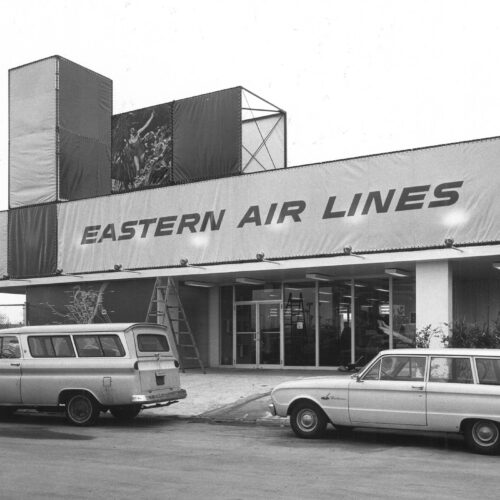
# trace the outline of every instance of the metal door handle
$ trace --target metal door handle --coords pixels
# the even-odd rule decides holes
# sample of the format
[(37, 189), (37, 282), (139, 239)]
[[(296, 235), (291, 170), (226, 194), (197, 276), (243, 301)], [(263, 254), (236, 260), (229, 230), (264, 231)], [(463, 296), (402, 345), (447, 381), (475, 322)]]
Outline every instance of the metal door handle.
[(422, 386), (418, 386), (412, 385), (412, 387), (411, 385), (412, 389), (419, 390), (423, 390), (424, 387)]
[(12, 366), (19, 367), (20, 365), (20, 363), (11, 363), (10, 365)]

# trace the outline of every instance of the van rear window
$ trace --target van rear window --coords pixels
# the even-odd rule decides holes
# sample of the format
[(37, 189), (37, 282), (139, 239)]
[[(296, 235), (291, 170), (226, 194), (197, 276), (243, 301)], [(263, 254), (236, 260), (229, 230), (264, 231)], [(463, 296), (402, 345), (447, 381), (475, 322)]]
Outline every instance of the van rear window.
[(74, 349), (71, 340), (69, 336), (28, 336), (28, 344), (31, 356), (35, 358), (62, 357), (75, 357)]
[(122, 343), (117, 335), (74, 335), (74, 339), (79, 358), (80, 357), (123, 357), (125, 353)]
[(139, 351), (144, 352), (167, 352), (171, 349), (169, 349), (168, 341), (165, 335), (155, 334), (138, 334), (137, 337)]

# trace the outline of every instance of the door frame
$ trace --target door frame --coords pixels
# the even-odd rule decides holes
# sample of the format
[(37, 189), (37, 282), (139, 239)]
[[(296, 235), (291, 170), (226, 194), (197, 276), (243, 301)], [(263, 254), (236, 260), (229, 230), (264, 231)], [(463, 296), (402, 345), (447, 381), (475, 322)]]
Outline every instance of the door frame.
[[(283, 302), (280, 298), (279, 300), (262, 300), (242, 301), (234, 302), (233, 309), (233, 366), (240, 368), (283, 368), (283, 362), (284, 339), (283, 316)], [(280, 352), (279, 354), (280, 364), (261, 364), (261, 331), (259, 319), (260, 317), (260, 304), (265, 305), (275, 305), (279, 306), (280, 338), (279, 347), (280, 345)], [(237, 320), (236, 315), (237, 307), (242, 305), (255, 305), (255, 322), (256, 326), (255, 339), (255, 352), (256, 360), (255, 364), (241, 363), (237, 363), (237, 336), (239, 335), (237, 331)], [(244, 335), (248, 335), (252, 333), (241, 333)]]

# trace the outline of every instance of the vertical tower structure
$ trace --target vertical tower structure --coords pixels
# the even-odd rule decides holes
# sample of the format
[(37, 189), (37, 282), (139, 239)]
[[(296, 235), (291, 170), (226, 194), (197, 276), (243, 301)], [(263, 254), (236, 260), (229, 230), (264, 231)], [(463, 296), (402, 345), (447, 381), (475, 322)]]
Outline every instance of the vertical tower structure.
[(81, 199), (110, 193), (110, 171), (112, 92), (112, 80), (59, 56), (53, 56), (9, 70), (9, 208), (15, 208), (57, 201)]

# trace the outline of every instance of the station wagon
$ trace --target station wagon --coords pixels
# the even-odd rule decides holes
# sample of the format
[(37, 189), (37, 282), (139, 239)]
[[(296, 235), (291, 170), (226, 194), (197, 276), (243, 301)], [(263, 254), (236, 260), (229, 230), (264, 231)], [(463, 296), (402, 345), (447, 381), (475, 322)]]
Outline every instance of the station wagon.
[(486, 349), (399, 349), (380, 352), (361, 372), (349, 377), (315, 377), (285, 382), (277, 386), (272, 392), (271, 412), (283, 417), (290, 415), (290, 424), (296, 435), (302, 438), (320, 437), (330, 422), (340, 432), (350, 430), (355, 427), (364, 427), (462, 433), (469, 448), (473, 451), (485, 454), (493, 454), (500, 450), (500, 350)]
[(180, 387), (177, 353), (170, 332), (160, 325), (138, 323), (134, 324), (106, 324), (35, 326), (6, 329), (0, 331), (0, 416), (9, 416), (19, 409), (28, 409), (65, 411), (67, 419), (73, 424), (83, 426), (95, 423), (100, 413), (109, 410), (114, 417), (124, 420), (134, 418), (143, 409), (169, 405), (186, 397), (186, 391)]

